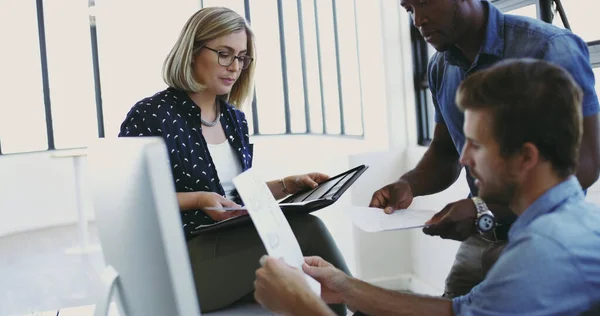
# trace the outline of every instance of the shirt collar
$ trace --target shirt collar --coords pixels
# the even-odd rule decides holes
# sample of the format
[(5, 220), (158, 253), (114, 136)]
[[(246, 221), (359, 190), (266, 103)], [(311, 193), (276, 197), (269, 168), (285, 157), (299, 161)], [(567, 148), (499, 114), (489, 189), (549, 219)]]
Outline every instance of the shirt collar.
[[(200, 109), (197, 105), (189, 96), (185, 91), (180, 90), (173, 88), (168, 88), (173, 91), (174, 95), (178, 96), (179, 105), (186, 115), (189, 113), (193, 116), (200, 117)], [(217, 100), (219, 104), (221, 115), (226, 111), (229, 112), (229, 107), (227, 102), (220, 97), (218, 97)]]
[(169, 90), (173, 91), (173, 93), (177, 98), (177, 103), (181, 110), (186, 114), (199, 115), (199, 108), (191, 99), (186, 92), (181, 90), (170, 87)]
[[(494, 56), (500, 59), (504, 57), (504, 14), (486, 0), (481, 0), (482, 5), (487, 9), (487, 19), (486, 30), (483, 42), (478, 55), (489, 55)], [(454, 65), (458, 65), (460, 60), (464, 60), (462, 53), (455, 47), (453, 47), (445, 52), (445, 59), (450, 63)]]
[(556, 208), (564, 203), (569, 199), (585, 199), (584, 194), (581, 186), (575, 176), (570, 176), (569, 178), (548, 190), (529, 206), (517, 219), (513, 224), (509, 232), (509, 241), (516, 234), (522, 231), (538, 217), (545, 214), (553, 212)]

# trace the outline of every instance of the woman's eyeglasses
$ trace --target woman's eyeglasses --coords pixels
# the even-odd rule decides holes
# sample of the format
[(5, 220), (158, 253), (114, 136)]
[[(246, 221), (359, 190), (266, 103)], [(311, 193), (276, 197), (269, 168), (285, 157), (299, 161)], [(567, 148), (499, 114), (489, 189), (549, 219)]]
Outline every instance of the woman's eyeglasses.
[(218, 57), (218, 62), (220, 66), (229, 67), (233, 63), (236, 58), (243, 69), (247, 69), (253, 61), (252, 57), (245, 55), (240, 56), (236, 56), (229, 51), (221, 51), (205, 46), (203, 47), (216, 53)]

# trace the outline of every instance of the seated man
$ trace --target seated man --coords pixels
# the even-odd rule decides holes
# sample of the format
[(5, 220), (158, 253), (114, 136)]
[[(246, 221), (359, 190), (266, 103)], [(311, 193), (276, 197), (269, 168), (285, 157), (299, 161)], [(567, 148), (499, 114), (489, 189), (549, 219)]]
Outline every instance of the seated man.
[(274, 311), (292, 315), (332, 315), (325, 303), (342, 302), (369, 315), (558, 315), (577, 315), (592, 310), (600, 301), (600, 208), (585, 201), (582, 190), (575, 176), (582, 133), (581, 90), (566, 71), (559, 67), (541, 60), (523, 59), (506, 61), (468, 77), (459, 87), (456, 99), (458, 106), (465, 114), (464, 132), (467, 139), (459, 161), (473, 173), (482, 200), (508, 204), (518, 217), (509, 232), (509, 241), (502, 255), (484, 280), (467, 294), (453, 299), (425, 297), (381, 289), (346, 275), (318, 257), (306, 258), (304, 271), (322, 284), (322, 300), (311, 292), (301, 272), (274, 258), (261, 258), (262, 268), (256, 271), (255, 297), (264, 306)]

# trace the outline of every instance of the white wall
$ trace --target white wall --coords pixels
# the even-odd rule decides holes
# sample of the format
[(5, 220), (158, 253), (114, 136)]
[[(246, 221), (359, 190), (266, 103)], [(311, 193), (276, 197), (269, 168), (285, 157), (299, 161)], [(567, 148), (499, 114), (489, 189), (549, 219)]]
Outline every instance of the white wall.
[[(420, 230), (398, 231), (389, 231), (378, 233), (367, 233), (355, 228), (354, 232), (357, 275), (370, 282), (388, 288), (403, 290), (412, 290), (417, 292), (435, 295), (442, 293), (445, 277), (451, 265), (459, 243), (425, 235)], [(352, 188), (352, 204), (367, 206), (374, 190), (396, 180), (399, 176), (413, 167), (424, 152), (424, 148), (413, 148), (353, 155), (350, 157), (351, 164), (365, 163), (371, 167)], [(439, 194), (423, 197), (414, 198), (411, 208), (436, 210), (442, 208), (447, 202), (468, 196), (468, 187), (464, 181), (458, 181), (454, 186)]]
[(74, 221), (76, 217), (75, 202), (73, 197), (74, 187), (74, 171), (72, 159), (51, 159), (49, 152), (40, 154), (24, 154), (0, 156), (0, 215), (4, 220), (0, 221), (0, 236), (26, 230), (63, 224)]

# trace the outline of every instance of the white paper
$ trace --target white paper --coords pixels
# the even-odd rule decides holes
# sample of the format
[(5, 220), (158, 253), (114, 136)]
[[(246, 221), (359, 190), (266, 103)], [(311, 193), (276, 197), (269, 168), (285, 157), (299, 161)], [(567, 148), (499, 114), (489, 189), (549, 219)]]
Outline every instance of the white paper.
[(359, 227), (362, 230), (368, 232), (376, 232), (392, 230), (397, 230), (419, 228), (426, 227), (425, 223), (437, 213), (436, 211), (428, 210), (407, 209), (397, 210), (391, 214), (386, 214), (383, 209), (366, 207), (352, 206), (345, 209), (346, 215), (350, 217), (355, 225)]
[[(289, 265), (301, 269), (304, 262), (304, 258), (299, 245), (287, 220), (266, 184), (266, 182), (251, 169), (250, 169), (234, 178), (233, 182), (262, 240), (269, 255), (276, 258), (282, 258)], [(307, 280), (311, 288), (316, 294), (320, 296), (320, 284), (311, 277), (305, 274)]]

